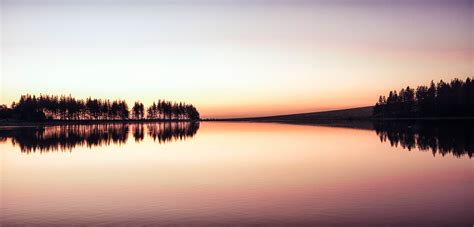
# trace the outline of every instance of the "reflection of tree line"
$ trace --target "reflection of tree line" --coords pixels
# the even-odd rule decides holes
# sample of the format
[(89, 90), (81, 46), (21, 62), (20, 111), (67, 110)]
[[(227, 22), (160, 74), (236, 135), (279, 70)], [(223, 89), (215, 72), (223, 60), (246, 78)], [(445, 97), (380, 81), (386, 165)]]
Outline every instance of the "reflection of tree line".
[(90, 147), (114, 144), (122, 144), (126, 143), (130, 131), (136, 142), (142, 141), (145, 136), (144, 128), (146, 126), (149, 136), (160, 143), (169, 142), (176, 140), (184, 140), (185, 138), (194, 136), (199, 128), (199, 122), (165, 122), (167, 123), (139, 124), (103, 124), (81, 125), (66, 125), (49, 127), (29, 128), (31, 127), (20, 128), (16, 128), (12, 130), (0, 130), (0, 141), (4, 141), (8, 138), (11, 138), (13, 144), (19, 146), (22, 152), (28, 153), (37, 151), (42, 152), (70, 150), (77, 146), (83, 147), (84, 146)]
[[(164, 122), (162, 123), (112, 124), (68, 125), (33, 128), (27, 127), (8, 130), (0, 130), (0, 142), (10, 139), (14, 145), (18, 145), (22, 152), (28, 153), (37, 151), (42, 152), (70, 150), (77, 146), (85, 146), (90, 147), (114, 144), (126, 144), (130, 133), (136, 142), (140, 142), (147, 136), (160, 143), (164, 143), (179, 140), (184, 140), (195, 135), (199, 128), (199, 122)], [(428, 122), (384, 121), (377, 121), (372, 124), (381, 142), (388, 142), (392, 146), (400, 146), (405, 149), (411, 150), (416, 148), (423, 151), (431, 151), (434, 155), (439, 154), (443, 156), (450, 154), (459, 157), (466, 155), (471, 158), (474, 151), (474, 122), (455, 123), (447, 121), (438, 123)]]
[(374, 122), (374, 127), (378, 136), (382, 142), (389, 142), (391, 146), (400, 146), (405, 149), (411, 150), (417, 148), (422, 151), (431, 151), (433, 155), (440, 154), (443, 156), (450, 154), (459, 157), (466, 155), (471, 158), (474, 151), (474, 122), (466, 122), (456, 123), (447, 121), (434, 123), (432, 122), (417, 123), (396, 121), (381, 121), (379, 122)]
[(148, 134), (154, 141), (158, 140), (159, 143), (166, 142), (174, 140), (183, 140), (189, 137), (193, 137), (199, 128), (199, 123), (179, 122), (174, 123), (154, 124), (149, 124), (147, 130), (148, 128)]

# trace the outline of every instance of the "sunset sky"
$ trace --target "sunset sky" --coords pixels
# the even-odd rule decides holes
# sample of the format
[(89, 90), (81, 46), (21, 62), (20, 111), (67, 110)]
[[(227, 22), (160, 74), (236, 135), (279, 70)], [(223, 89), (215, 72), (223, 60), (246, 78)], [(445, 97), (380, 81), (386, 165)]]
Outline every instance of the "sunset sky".
[(199, 0), (195, 1), (176, 0), (1, 0), (1, 52), (0, 104), (10, 104), (22, 94), (70, 94), (78, 98), (95, 97), (127, 100), (130, 106), (137, 99), (147, 105), (159, 98), (195, 104), (203, 117), (240, 117), (305, 112), (371, 105), (377, 101), (379, 95), (387, 93), (390, 89), (427, 84), (432, 80), (450, 80), (456, 77), (474, 76), (474, 6), (471, 0), (401, 0), (397, 1), (373, 0), (298, 1), (284, 0)]

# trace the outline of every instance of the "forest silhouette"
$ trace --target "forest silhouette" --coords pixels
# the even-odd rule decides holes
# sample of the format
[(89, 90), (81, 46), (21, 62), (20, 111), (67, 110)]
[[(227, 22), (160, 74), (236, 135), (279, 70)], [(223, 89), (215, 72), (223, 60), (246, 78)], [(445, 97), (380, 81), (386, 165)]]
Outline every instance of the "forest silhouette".
[(474, 117), (474, 80), (468, 77), (465, 81), (458, 79), (453, 79), (450, 83), (441, 81), (436, 84), (432, 81), (429, 86), (418, 86), (416, 89), (408, 87), (401, 89), (397, 94), (397, 91), (390, 91), (388, 96), (380, 96), (378, 101), (375, 106), (373, 112), (373, 116), (377, 118), (421, 118), (470, 117)]
[(98, 99), (88, 98), (85, 100), (77, 99), (71, 96), (59, 96), (41, 95), (38, 97), (29, 94), (22, 95), (19, 101), (12, 104), (10, 109), (4, 105), (0, 106), (0, 118), (7, 119), (14, 119), (28, 121), (57, 120), (127, 120), (131, 119), (138, 120), (199, 120), (200, 115), (197, 109), (192, 105), (180, 102), (179, 103), (162, 100), (155, 102), (145, 110), (143, 103), (139, 102), (135, 102), (131, 112), (126, 102), (122, 100), (117, 100), (111, 101), (107, 99)]

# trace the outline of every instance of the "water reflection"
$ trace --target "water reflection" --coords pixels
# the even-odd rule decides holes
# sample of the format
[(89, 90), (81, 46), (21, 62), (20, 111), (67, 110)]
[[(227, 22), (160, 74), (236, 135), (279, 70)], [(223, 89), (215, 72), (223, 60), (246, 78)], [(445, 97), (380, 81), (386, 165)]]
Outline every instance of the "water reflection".
[[(78, 146), (94, 147), (99, 146), (107, 146), (111, 144), (125, 144), (129, 137), (133, 137), (134, 142), (141, 142), (147, 137), (160, 144), (180, 140), (195, 136), (199, 128), (199, 122), (171, 122), (167, 123), (108, 124), (74, 125), (68, 125), (44, 127), (22, 127), (7, 129), (0, 129), (0, 142), (4, 142), (10, 139), (13, 145), (18, 145), (22, 152), (28, 153), (32, 152), (69, 151)], [(329, 126), (348, 128), (357, 128), (374, 130), (382, 143), (388, 143), (393, 147), (399, 147), (410, 151), (414, 149), (431, 152), (435, 155), (439, 154), (443, 156), (450, 154), (459, 157), (466, 155), (471, 159), (474, 149), (474, 122), (453, 123), (448, 121), (444, 122), (435, 122), (378, 121), (365, 124), (350, 123), (330, 125), (324, 125)]]
[[(158, 141), (160, 143), (168, 142), (174, 140), (183, 140), (189, 137), (193, 137), (196, 133), (199, 128), (199, 123), (176, 123), (174, 124), (151, 124), (147, 125), (148, 134), (154, 141)], [(143, 134), (143, 128), (142, 131)]]
[(160, 143), (171, 142), (177, 140), (183, 140), (189, 137), (193, 137), (199, 128), (199, 122), (177, 122), (171, 123), (130, 124), (102, 124), (80, 125), (68, 125), (44, 127), (23, 127), (4, 130), (0, 130), (0, 141), (6, 141), (9, 137), (14, 146), (18, 145), (22, 152), (29, 153), (39, 151), (39, 152), (60, 151), (69, 151), (78, 146), (84, 146), (91, 147), (114, 144), (123, 144), (127, 142), (130, 131), (136, 143), (142, 141), (145, 137), (145, 128), (152, 139)]
[(474, 122), (458, 122), (456, 123), (447, 121), (443, 122), (412, 122), (390, 121), (388, 122), (374, 122), (374, 127), (378, 136), (382, 142), (387, 142), (396, 147), (400, 146), (405, 149), (411, 150), (416, 148), (422, 151), (431, 151), (433, 155), (440, 154), (444, 156), (447, 154), (451, 154), (457, 157), (461, 157), (465, 155), (469, 156), (471, 159), (474, 149)]

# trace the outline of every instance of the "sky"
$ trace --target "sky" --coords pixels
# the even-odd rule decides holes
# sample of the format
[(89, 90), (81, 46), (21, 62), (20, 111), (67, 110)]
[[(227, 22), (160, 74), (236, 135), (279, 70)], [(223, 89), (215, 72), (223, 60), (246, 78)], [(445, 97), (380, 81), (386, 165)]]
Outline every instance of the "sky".
[(400, 0), (396, 1), (378, 0), (323, 0), (317, 1), (289, 0), (92, 0), (1, 0), (0, 104), (10, 104), (22, 94), (68, 94), (80, 98), (93, 97), (126, 100), (130, 105), (138, 99), (147, 105), (158, 99), (181, 101), (194, 104), (203, 116), (213, 118), (258, 116), (327, 110), (371, 105), (390, 90), (419, 85), (435, 81), (474, 76), (474, 3), (469, 0)]

